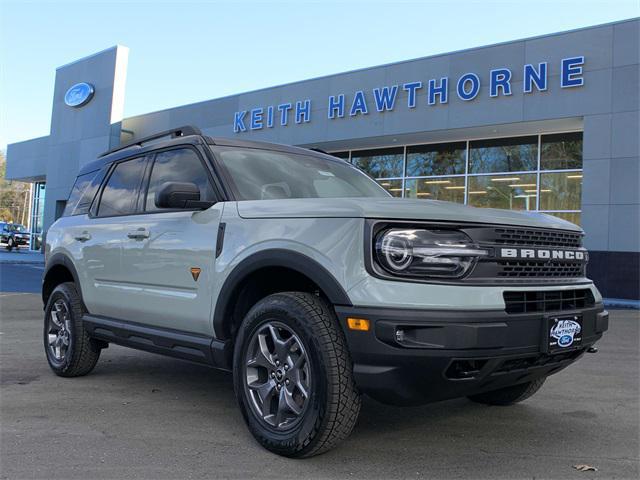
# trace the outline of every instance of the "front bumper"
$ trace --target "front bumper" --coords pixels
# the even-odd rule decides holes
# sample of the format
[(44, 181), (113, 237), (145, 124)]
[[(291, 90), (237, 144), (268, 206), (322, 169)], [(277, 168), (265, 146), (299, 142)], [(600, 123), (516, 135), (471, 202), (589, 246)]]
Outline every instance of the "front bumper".
[[(464, 311), (348, 307), (336, 306), (336, 312), (345, 333), (353, 362), (355, 379), (360, 390), (378, 400), (387, 403), (406, 405), (417, 404), (471, 395), (533, 380), (556, 373), (581, 357), (602, 335), (608, 328), (608, 314), (600, 302), (594, 306), (578, 310), (529, 314), (507, 314), (504, 310)], [(582, 317), (582, 342), (580, 346), (551, 355), (546, 352), (547, 336), (547, 318), (554, 316), (578, 315)], [(368, 332), (350, 330), (347, 326), (347, 317), (366, 318), (372, 323)]]

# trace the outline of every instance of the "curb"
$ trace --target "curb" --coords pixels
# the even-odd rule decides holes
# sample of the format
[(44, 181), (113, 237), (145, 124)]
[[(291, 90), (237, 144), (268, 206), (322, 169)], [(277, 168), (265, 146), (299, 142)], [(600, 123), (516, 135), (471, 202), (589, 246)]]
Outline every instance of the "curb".
[(44, 266), (44, 262), (43, 261), (31, 260), (0, 260), (0, 265), (6, 265), (4, 264), (15, 265), (40, 265)]
[(640, 310), (640, 300), (619, 299), (611, 298), (604, 298), (603, 301), (604, 305), (608, 308), (629, 309)]

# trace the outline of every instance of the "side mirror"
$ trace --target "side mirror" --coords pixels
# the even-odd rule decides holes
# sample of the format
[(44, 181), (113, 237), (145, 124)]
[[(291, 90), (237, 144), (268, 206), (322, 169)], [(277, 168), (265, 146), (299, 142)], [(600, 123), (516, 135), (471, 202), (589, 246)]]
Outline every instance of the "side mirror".
[(156, 207), (170, 209), (204, 209), (210, 207), (215, 202), (200, 201), (200, 191), (197, 185), (192, 183), (176, 182), (166, 182), (160, 186), (160, 189), (156, 192), (155, 201)]

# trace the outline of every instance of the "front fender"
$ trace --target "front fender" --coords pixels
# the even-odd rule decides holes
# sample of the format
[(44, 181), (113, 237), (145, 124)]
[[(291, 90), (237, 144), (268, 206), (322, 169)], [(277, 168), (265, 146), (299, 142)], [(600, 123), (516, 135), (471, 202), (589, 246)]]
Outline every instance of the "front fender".
[(222, 286), (216, 302), (214, 314), (214, 330), (217, 338), (221, 338), (231, 301), (237, 288), (245, 278), (260, 269), (267, 267), (284, 267), (295, 271), (311, 279), (326, 295), (333, 305), (351, 306), (352, 304), (345, 290), (331, 273), (319, 263), (310, 257), (294, 251), (283, 249), (267, 249), (255, 253), (245, 258), (237, 265), (233, 269), (227, 277)]

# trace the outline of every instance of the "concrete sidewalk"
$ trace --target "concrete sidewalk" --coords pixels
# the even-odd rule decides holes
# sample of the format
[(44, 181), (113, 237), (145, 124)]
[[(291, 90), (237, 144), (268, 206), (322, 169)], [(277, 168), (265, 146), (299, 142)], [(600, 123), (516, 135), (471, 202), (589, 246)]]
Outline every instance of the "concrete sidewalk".
[(10, 252), (3, 248), (0, 251), (0, 264), (44, 264), (44, 255), (38, 251), (32, 251), (25, 249), (14, 250)]

